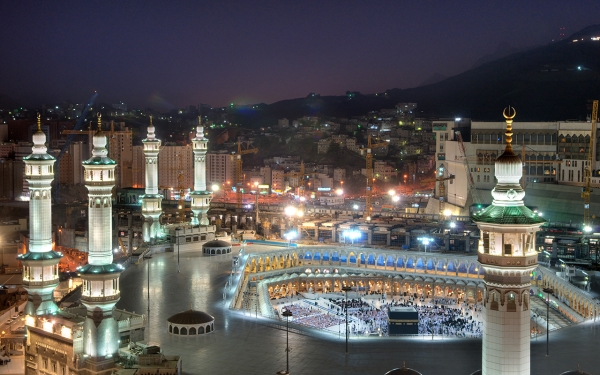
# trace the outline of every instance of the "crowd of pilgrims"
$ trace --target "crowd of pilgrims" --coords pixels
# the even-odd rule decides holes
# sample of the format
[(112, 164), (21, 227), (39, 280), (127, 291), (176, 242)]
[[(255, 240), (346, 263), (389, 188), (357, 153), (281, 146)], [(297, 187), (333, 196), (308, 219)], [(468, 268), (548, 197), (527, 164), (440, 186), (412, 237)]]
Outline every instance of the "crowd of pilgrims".
[[(419, 312), (419, 334), (429, 334), (460, 337), (482, 337), (481, 311), (483, 306), (479, 303), (458, 302), (455, 298), (425, 298), (414, 295), (395, 296), (388, 300), (385, 295), (346, 299), (342, 298), (320, 298), (322, 304), (309, 300), (304, 300), (284, 305), (280, 311), (288, 310), (292, 312), (291, 322), (313, 328), (322, 329), (339, 330), (341, 325), (345, 324), (346, 304), (348, 308), (349, 326), (350, 333), (358, 335), (375, 333), (384, 336), (388, 334), (388, 311), (389, 307), (404, 306), (413, 307)], [(324, 304), (328, 308), (321, 308)]]
[(418, 311), (419, 321), (419, 334), (429, 334), (460, 337), (481, 337), (483, 328), (481, 318), (482, 303), (470, 304), (463, 302), (457, 305), (451, 303), (453, 301), (441, 301), (437, 298), (433, 300), (428, 301), (423, 298), (408, 297), (407, 299), (393, 300), (383, 305), (387, 309), (392, 306), (412, 306)]

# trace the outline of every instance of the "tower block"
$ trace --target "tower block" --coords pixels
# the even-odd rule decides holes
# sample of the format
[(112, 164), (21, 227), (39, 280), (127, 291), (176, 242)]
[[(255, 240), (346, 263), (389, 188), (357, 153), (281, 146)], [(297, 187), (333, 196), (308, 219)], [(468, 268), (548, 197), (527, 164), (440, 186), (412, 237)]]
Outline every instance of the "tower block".
[(122, 266), (113, 264), (112, 241), (112, 190), (115, 184), (115, 161), (109, 158), (106, 147), (107, 139), (101, 130), (101, 118), (99, 114), (98, 119), (98, 130), (93, 139), (93, 149), (91, 158), (83, 162), (85, 183), (88, 190), (88, 217), (89, 243), (88, 264), (78, 269), (82, 279), (83, 286), (81, 300), (87, 311), (87, 317), (84, 324), (83, 341), (83, 351), (86, 357), (85, 366), (88, 374), (110, 374), (114, 364), (114, 357), (118, 350), (119, 334), (117, 322), (113, 317), (113, 308), (120, 299), (119, 276), (123, 270)]
[(198, 117), (198, 125), (196, 131), (196, 137), (192, 140), (193, 144), (194, 164), (194, 189), (190, 194), (192, 202), (191, 206), (194, 216), (192, 224), (206, 226), (210, 224), (207, 215), (212, 197), (212, 193), (206, 189), (206, 157), (208, 140), (204, 137), (203, 128), (201, 124), (201, 117)]
[(143, 238), (144, 242), (148, 242), (159, 235), (160, 229), (160, 224), (159, 220), (162, 213), (162, 207), (161, 207), (163, 196), (158, 193), (158, 156), (161, 145), (161, 141), (155, 137), (155, 128), (152, 123), (152, 118), (150, 115), (150, 122), (147, 132), (147, 138), (143, 140), (143, 150), (145, 158), (145, 194), (140, 197), (142, 205), (142, 214), (144, 218), (143, 229)]
[(53, 292), (59, 283), (58, 263), (63, 255), (52, 250), (51, 195), (51, 183), (53, 179), (55, 158), (47, 153), (46, 140), (46, 135), (42, 132), (40, 114), (37, 120), (38, 127), (37, 131), (33, 136), (32, 154), (24, 158), (25, 170), (25, 175), (28, 182), (30, 195), (29, 208), (30, 219), (29, 223), (30, 237), (28, 252), (17, 257), (23, 263), (23, 285), (28, 293), (28, 302), (25, 309), (25, 313), (31, 316), (55, 313), (58, 309), (53, 300)]
[(524, 206), (523, 200), (525, 193), (519, 183), (522, 173), (522, 161), (512, 150), (512, 123), (517, 111), (508, 107), (508, 114), (504, 111), (506, 122), (506, 148), (495, 164), (495, 175), (498, 182), (492, 191), (493, 203), (481, 212), (472, 216), (480, 231), (480, 240), (478, 246), (478, 259), (485, 271), (484, 281), (485, 287), (483, 317), (482, 375), (530, 375), (530, 309), (529, 292), (531, 283), (530, 274), (537, 266), (537, 253), (535, 249), (536, 232), (545, 220)]

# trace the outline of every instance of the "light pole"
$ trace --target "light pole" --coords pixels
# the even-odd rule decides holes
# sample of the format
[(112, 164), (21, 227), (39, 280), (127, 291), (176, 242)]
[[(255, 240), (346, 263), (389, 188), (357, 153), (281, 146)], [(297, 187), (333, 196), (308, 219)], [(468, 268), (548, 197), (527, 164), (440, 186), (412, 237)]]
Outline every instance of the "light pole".
[(553, 289), (548, 287), (543, 289), (543, 292), (547, 293), (547, 340), (547, 351), (546, 356), (549, 356), (549, 312), (550, 300), (550, 296), (553, 292)]
[(180, 234), (181, 228), (179, 227), (178, 226), (175, 230), (176, 234), (177, 250), (177, 257), (178, 273), (180, 273), (180, 247), (179, 249), (180, 241)]
[(286, 319), (286, 374), (289, 374), (289, 354), (290, 350), (289, 345), (289, 318), (293, 315), (291, 311), (289, 310), (285, 310), (282, 314)]
[(351, 243), (353, 247), (354, 241), (354, 240), (360, 238), (361, 236), (361, 232), (355, 229), (351, 229), (343, 232), (344, 237), (352, 239), (351, 240)]
[(346, 320), (345, 318), (346, 326), (346, 340), (345, 353), (348, 354), (348, 344), (349, 336), (348, 307), (348, 291), (350, 291), (353, 289), (349, 286), (346, 285), (342, 287), (342, 291), (346, 292), (345, 293), (345, 312)]
[(288, 241), (288, 249), (291, 245), (291, 243), (297, 236), (297, 232), (293, 231), (291, 231), (287, 233), (286, 232), (285, 237)]

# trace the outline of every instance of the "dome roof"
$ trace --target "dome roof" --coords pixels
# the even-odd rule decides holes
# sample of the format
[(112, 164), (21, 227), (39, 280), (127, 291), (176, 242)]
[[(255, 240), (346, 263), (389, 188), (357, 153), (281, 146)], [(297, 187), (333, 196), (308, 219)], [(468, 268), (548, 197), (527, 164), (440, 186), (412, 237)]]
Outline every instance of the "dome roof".
[(198, 311), (190, 309), (186, 311), (175, 314), (168, 318), (167, 321), (171, 323), (178, 324), (200, 324), (209, 323), (214, 321), (214, 317), (202, 311)]
[(229, 247), (233, 246), (229, 242), (222, 240), (212, 240), (203, 244), (202, 247)]
[(582, 371), (578, 365), (578, 369), (576, 370), (568, 371), (561, 374), (559, 375), (592, 375), (587, 372)]
[(415, 370), (406, 367), (405, 363), (402, 368), (397, 368), (390, 371), (385, 374), (386, 375), (422, 375), (421, 373)]

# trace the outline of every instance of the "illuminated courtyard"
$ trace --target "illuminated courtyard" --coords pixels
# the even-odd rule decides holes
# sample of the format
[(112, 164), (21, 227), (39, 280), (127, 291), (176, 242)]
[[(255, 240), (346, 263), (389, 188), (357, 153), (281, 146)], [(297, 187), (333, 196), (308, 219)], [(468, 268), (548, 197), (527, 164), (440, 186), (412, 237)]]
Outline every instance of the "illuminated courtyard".
[[(196, 253), (180, 253), (181, 274), (177, 272), (177, 253), (156, 254), (150, 259), (126, 270), (121, 276), (122, 298), (116, 307), (145, 314), (148, 308), (147, 297), (148, 267), (150, 271), (150, 308), (149, 328), (145, 335), (150, 344), (159, 344), (166, 354), (180, 354), (183, 359), (183, 369), (185, 374), (216, 373), (274, 374), (286, 367), (285, 345), (286, 339), (285, 325), (275, 320), (257, 317), (254, 311), (230, 310), (229, 305), (233, 288), (227, 287), (227, 304), (222, 297), (232, 269), (232, 257), (238, 254), (234, 249), (234, 254), (209, 257)], [(290, 374), (324, 373), (333, 374), (384, 374), (395, 367), (402, 367), (402, 363), (425, 374), (469, 374), (481, 368), (481, 340), (477, 339), (422, 336), (417, 338), (373, 337), (351, 338), (349, 354), (345, 354), (344, 335), (325, 333), (290, 324)], [(550, 357), (546, 357), (546, 337), (531, 340), (531, 362), (532, 374), (557, 374), (578, 368), (593, 373), (599, 364), (594, 350), (600, 344), (598, 323), (587, 322), (550, 332)], [(169, 334), (167, 330), (167, 318), (176, 313), (190, 309), (190, 304), (197, 310), (205, 311), (215, 317), (215, 331), (209, 334), (185, 337)], [(247, 253), (270, 252), (278, 249), (253, 245), (246, 248)]]

